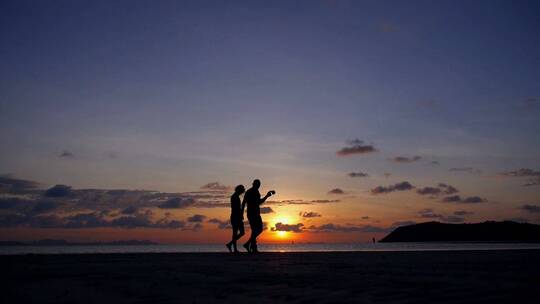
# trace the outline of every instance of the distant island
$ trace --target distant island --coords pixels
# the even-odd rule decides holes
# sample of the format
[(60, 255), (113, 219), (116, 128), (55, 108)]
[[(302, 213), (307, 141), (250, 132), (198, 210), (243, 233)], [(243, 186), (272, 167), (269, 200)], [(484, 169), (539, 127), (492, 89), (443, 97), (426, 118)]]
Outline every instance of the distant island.
[(40, 240), (29, 242), (5, 241), (0, 241), (0, 246), (98, 246), (115, 245), (119, 246), (150, 245), (158, 245), (158, 243), (146, 240), (124, 240), (105, 242), (71, 242), (64, 240), (44, 239), (46, 240)]
[(497, 222), (493, 221), (488, 221), (482, 223), (460, 224), (451, 224), (436, 222), (429, 222), (398, 227), (384, 238), (379, 242), (540, 242), (540, 225), (521, 223), (510, 221)]

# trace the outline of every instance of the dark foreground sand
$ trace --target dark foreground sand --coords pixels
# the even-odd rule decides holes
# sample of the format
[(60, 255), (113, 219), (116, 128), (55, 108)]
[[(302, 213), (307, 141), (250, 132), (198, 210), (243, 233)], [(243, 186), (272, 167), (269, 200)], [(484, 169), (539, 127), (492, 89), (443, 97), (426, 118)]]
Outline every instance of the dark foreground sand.
[(3, 280), (0, 303), (206, 303), (210, 302), (263, 303), (287, 302), (298, 303), (354, 302), (363, 303), (540, 303), (540, 250), (517, 250), (513, 251), (410, 252), (385, 252), (285, 253), (265, 253), (255, 256), (212, 253), (192, 254), (105, 254), (0, 256)]

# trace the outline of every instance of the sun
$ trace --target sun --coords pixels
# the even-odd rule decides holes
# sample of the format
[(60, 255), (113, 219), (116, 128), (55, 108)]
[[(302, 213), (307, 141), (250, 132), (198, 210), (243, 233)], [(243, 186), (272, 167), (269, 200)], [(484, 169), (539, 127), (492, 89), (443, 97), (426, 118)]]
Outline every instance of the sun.
[[(279, 214), (272, 219), (271, 222), (272, 227), (275, 227), (276, 223), (289, 224), (293, 222), (292, 218), (290, 215), (286, 214)], [(286, 239), (290, 237), (291, 236), (291, 232), (283, 231), (275, 231), (275, 236), (280, 239)]]

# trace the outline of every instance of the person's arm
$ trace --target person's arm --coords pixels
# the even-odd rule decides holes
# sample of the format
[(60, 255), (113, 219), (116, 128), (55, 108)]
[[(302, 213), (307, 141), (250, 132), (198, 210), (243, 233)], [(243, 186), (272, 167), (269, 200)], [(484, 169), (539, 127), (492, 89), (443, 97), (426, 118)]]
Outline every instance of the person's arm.
[(245, 206), (246, 206), (246, 196), (244, 195), (241, 206), (242, 219), (243, 218)]
[(266, 195), (266, 196), (261, 199), (259, 203), (259, 205), (263, 204), (266, 200), (268, 197), (269, 199), (270, 195), (271, 197), (274, 191), (272, 190), (273, 191), (269, 191)]

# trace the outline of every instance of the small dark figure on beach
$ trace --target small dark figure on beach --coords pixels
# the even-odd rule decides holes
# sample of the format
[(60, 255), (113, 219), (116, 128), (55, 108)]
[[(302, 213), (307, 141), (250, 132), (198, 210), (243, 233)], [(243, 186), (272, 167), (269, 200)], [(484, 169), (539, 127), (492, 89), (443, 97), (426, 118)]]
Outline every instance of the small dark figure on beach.
[(230, 199), (231, 205), (231, 213), (230, 220), (232, 228), (232, 238), (230, 242), (226, 244), (226, 246), (230, 252), (239, 252), (237, 249), (237, 240), (241, 238), (245, 233), (244, 228), (243, 217), (243, 213), (244, 209), (241, 205), (240, 195), (244, 193), (245, 189), (243, 185), (239, 185), (235, 187), (235, 190)]
[(251, 230), (251, 235), (249, 240), (243, 245), (248, 252), (255, 253), (259, 252), (257, 246), (256, 238), (262, 233), (263, 229), (263, 224), (262, 219), (260, 213), (260, 205), (265, 202), (267, 198), (276, 193), (272, 190), (267, 193), (265, 197), (261, 198), (259, 191), (261, 184), (260, 180), (254, 179), (252, 188), (247, 190), (242, 203), (242, 211), (247, 204), (247, 215)]

